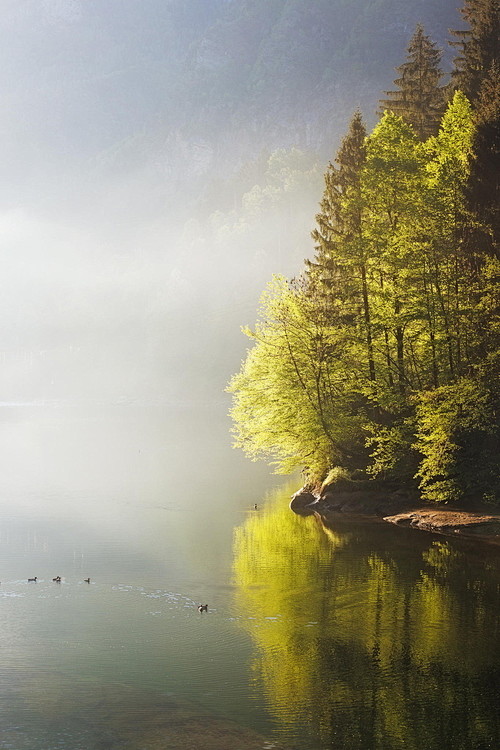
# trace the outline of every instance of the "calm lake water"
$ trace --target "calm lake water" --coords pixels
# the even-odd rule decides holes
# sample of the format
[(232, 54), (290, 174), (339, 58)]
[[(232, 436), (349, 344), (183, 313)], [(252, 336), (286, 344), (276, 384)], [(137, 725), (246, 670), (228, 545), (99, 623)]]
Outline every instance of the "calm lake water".
[[(289, 497), (299, 483), (286, 484), (232, 450), (223, 408), (202, 410), (132, 407), (80, 409), (19, 406), (1, 408), (0, 447), (3, 457), (0, 481), (0, 747), (16, 750), (81, 750), (245, 749), (346, 750), (497, 750), (500, 744), (500, 549), (372, 523), (341, 519), (326, 529), (314, 517), (300, 518), (288, 510)], [(198, 603), (208, 603), (208, 613), (197, 612)]]

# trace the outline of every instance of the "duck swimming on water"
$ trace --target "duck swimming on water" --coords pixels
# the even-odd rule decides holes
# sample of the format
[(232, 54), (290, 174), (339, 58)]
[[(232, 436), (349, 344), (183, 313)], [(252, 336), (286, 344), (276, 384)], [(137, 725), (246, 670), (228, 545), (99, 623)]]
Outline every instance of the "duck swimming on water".
[(208, 612), (208, 605), (206, 604), (202, 605), (201, 603), (198, 607), (198, 611), (201, 613), (204, 612)]

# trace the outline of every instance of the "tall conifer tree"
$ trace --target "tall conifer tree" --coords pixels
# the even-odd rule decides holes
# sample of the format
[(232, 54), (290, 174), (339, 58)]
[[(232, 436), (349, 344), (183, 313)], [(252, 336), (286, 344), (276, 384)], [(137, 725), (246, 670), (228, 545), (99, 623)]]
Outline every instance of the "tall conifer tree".
[(478, 257), (486, 255), (500, 257), (500, 66), (494, 63), (489, 74), (483, 81), (476, 107), (476, 130), (472, 146), (473, 152), (469, 177), (465, 190), (466, 204), (478, 221), (469, 231), (467, 243)]
[(408, 47), (407, 61), (395, 69), (400, 75), (394, 82), (398, 89), (391, 91), (386, 91), (387, 98), (380, 101), (381, 111), (389, 110), (402, 117), (407, 123), (412, 125), (418, 137), (422, 141), (437, 132), (445, 104), (444, 88), (439, 85), (442, 75), (440, 68), (441, 52), (430, 38), (424, 34), (424, 28), (419, 23)]
[(489, 75), (494, 65), (500, 63), (500, 0), (465, 0), (464, 6), (461, 10), (462, 15), (470, 28), (466, 30), (457, 30), (452, 33), (459, 39), (451, 45), (459, 48), (459, 54), (455, 60), (455, 69), (452, 75), (454, 85), (465, 93), (471, 102), (475, 104), (479, 97), (483, 80)]
[(309, 278), (318, 282), (325, 288), (329, 297), (337, 303), (341, 302), (348, 313), (361, 306), (363, 310), (364, 332), (370, 381), (375, 381), (375, 365), (373, 352), (372, 331), (367, 279), (366, 258), (362, 230), (361, 171), (366, 159), (365, 147), (366, 131), (359, 111), (353, 115), (347, 134), (343, 140), (335, 160), (336, 166), (330, 164), (325, 175), (325, 191), (320, 205), (321, 211), (316, 217), (317, 227), (311, 234), (315, 242), (316, 256), (314, 262), (306, 261)]
[(469, 26), (469, 30), (453, 31), (458, 40), (451, 45), (459, 48), (459, 54), (455, 61), (455, 69), (452, 75), (453, 84), (465, 93), (473, 105), (476, 113), (476, 128), (469, 178), (465, 188), (466, 204), (475, 220), (471, 222), (464, 237), (464, 244), (473, 265), (480, 266), (485, 256), (500, 256), (500, 38), (500, 0), (466, 0), (461, 13)]

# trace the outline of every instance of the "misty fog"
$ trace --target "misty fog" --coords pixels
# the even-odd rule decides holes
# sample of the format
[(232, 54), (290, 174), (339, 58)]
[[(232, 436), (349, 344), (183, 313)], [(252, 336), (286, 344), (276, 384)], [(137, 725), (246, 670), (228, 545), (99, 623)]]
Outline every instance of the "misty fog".
[[(62, 401), (148, 402), (223, 398), (223, 388), (248, 346), (239, 328), (253, 322), (260, 292), (273, 273), (296, 275), (311, 250), (310, 232), (322, 191), (322, 176), (354, 109), (367, 99), (373, 105), (378, 83), (390, 81), (390, 63), (382, 82), (367, 46), (364, 69), (349, 68), (349, 53), (362, 65), (346, 37), (343, 69), (328, 68), (340, 43), (341, 5), (331, 4), (319, 39), (317, 24), (323, 4), (302, 8), (300, 3), (251, 4), (226, 0), (145, 0), (4, 0), (0, 22), (1, 139), (0, 223), (3, 274), (0, 300), (0, 402)], [(413, 15), (403, 11), (393, 31), (395, 63), (413, 23)], [(352, 34), (371, 21), (353, 17)], [(441, 11), (434, 11), (436, 28), (442, 30)]]

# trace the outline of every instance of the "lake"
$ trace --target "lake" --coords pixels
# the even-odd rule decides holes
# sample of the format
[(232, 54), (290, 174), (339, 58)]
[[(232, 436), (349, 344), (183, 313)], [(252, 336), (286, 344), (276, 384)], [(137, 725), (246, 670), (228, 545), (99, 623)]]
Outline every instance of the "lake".
[[(496, 547), (396, 528), (384, 523), (340, 518), (327, 528), (314, 517), (300, 518), (288, 509), (289, 496), (300, 483), (276, 477), (231, 449), (225, 407), (175, 408), (152, 406), (78, 407), (50, 405), (4, 405), (1, 410), (0, 443), (3, 459), (0, 480), (0, 649), (0, 748), (17, 750), (207, 749), (384, 750), (479, 750), (500, 747), (500, 553)], [(208, 612), (198, 613), (198, 604), (208, 604)]]

